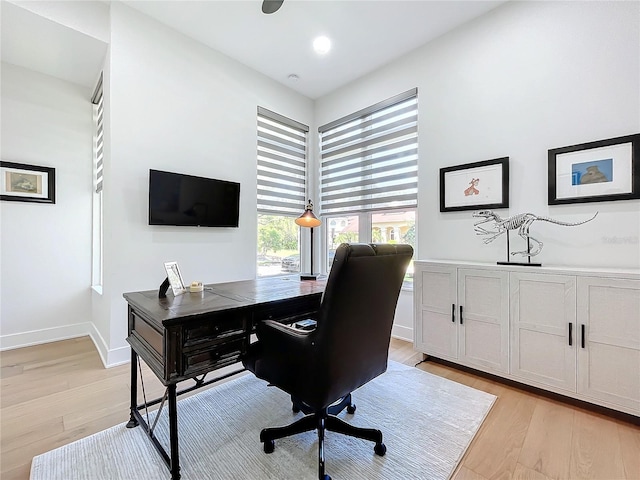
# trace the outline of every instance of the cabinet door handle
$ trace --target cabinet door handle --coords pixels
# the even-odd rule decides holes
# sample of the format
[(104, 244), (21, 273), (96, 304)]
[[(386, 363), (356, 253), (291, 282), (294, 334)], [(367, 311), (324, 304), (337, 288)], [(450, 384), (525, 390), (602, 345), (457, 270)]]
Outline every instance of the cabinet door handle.
[(585, 346), (585, 324), (581, 324), (581, 346), (584, 350)]
[(451, 319), (454, 324), (455, 322), (455, 304), (452, 304)]
[(572, 346), (573, 342), (572, 338), (573, 336), (573, 331), (572, 333), (573, 327), (573, 326), (572, 322), (569, 322), (569, 326), (568, 341), (569, 346)]
[(459, 308), (460, 312), (459, 319), (460, 319), (460, 323), (462, 326), (463, 322), (463, 307), (461, 304)]

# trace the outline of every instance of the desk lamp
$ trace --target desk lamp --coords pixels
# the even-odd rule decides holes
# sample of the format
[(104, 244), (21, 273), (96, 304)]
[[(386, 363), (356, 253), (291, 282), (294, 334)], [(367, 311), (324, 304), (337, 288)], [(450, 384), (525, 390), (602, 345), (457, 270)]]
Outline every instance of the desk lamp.
[(310, 274), (300, 274), (300, 280), (315, 280), (318, 278), (318, 274), (313, 274), (313, 228), (321, 225), (321, 220), (316, 217), (313, 212), (313, 205), (310, 198), (303, 214), (295, 219), (295, 223), (301, 227), (310, 228), (310, 243), (311, 247), (310, 254)]

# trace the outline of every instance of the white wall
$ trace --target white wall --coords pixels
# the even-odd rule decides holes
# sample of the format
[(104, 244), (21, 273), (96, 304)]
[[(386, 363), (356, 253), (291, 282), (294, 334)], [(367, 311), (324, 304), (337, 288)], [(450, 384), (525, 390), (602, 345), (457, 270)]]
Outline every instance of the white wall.
[(394, 319), (394, 323), (391, 336), (413, 342), (413, 290), (402, 290), (399, 297)]
[[(256, 188), (256, 159), (257, 105), (262, 106), (306, 124), (313, 120), (313, 102), (273, 81), (117, 2), (111, 8), (110, 72), (107, 87), (109, 148), (106, 152), (104, 197), (105, 231), (104, 290), (102, 297), (94, 295), (94, 311), (107, 316), (109, 321), (97, 320), (109, 352), (102, 352), (109, 364), (128, 360), (126, 304), (122, 296), (123, 292), (158, 288), (165, 276), (163, 262), (173, 260), (178, 261), (185, 281), (199, 280), (208, 283), (256, 278), (255, 256), (257, 239)], [(150, 168), (241, 182), (241, 191), (239, 228), (207, 228), (148, 226), (148, 172)], [(109, 331), (102, 331), (107, 323)]]
[(510, 156), (511, 208), (498, 212), (503, 216), (529, 212), (571, 222), (589, 218), (595, 210), (600, 212), (596, 220), (583, 226), (570, 228), (538, 222), (534, 223), (531, 232), (545, 243), (543, 252), (536, 258), (546, 265), (560, 265), (640, 268), (640, 200), (552, 206), (547, 205), (547, 149), (636, 133), (640, 132), (640, 15), (637, 2), (510, 2), (342, 89), (316, 101), (316, 123), (320, 125), (416, 86), (419, 90), (419, 169), (418, 258), (489, 261), (505, 260), (506, 248), (503, 238), (486, 247), (474, 233), (471, 212), (439, 213), (439, 168), (506, 156)]
[[(593, 223), (574, 228), (534, 224), (533, 230), (545, 243), (541, 262), (574, 266), (640, 267), (640, 201), (626, 201), (550, 207), (546, 205), (546, 149), (640, 132), (640, 21), (636, 2), (511, 2), (315, 103), (117, 2), (112, 7), (110, 52), (106, 63), (105, 96), (107, 104), (105, 187), (105, 255), (103, 295), (89, 293), (91, 229), (91, 110), (88, 93), (77, 86), (3, 64), (2, 79), (2, 159), (55, 166), (58, 177), (58, 204), (52, 205), (1, 202), (0, 347), (55, 340), (61, 332), (73, 336), (80, 328), (93, 333), (105, 364), (128, 361), (125, 291), (156, 288), (164, 277), (163, 261), (178, 260), (186, 280), (212, 282), (255, 277), (256, 223), (255, 203), (256, 107), (260, 105), (307, 124), (312, 128), (414, 87), (419, 87), (420, 148), (417, 258), (495, 261), (504, 258), (504, 243), (485, 246), (473, 234), (470, 213), (439, 213), (437, 173), (441, 167), (505, 156), (511, 157), (511, 208), (504, 215), (529, 211), (567, 221), (582, 219), (598, 209), (601, 213)], [(241, 216), (239, 229), (152, 227), (147, 225), (148, 169), (157, 168), (241, 182)], [(393, 334), (410, 339), (412, 324), (411, 293), (402, 291)], [(22, 288), (37, 278), (37, 291)]]
[(54, 167), (56, 178), (56, 204), (47, 204), (0, 201), (0, 330), (1, 348), (38, 343), (87, 333), (91, 320), (89, 287), (90, 283), (92, 110), (87, 100), (89, 93), (85, 88), (2, 62), (1, 81), (1, 159), (6, 161)]
[[(599, 210), (597, 220), (579, 227), (562, 227), (537, 221), (530, 232), (545, 243), (543, 251), (536, 259), (547, 265), (640, 268), (640, 200), (553, 206), (547, 206), (547, 149), (640, 132), (640, 15), (637, 2), (512, 2), (497, 9), (316, 102), (316, 124), (320, 125), (417, 86), (419, 91), (419, 191), (417, 259), (449, 259), (493, 262), (506, 260), (506, 244), (502, 238), (487, 246), (474, 233), (471, 212), (439, 213), (439, 169), (443, 167), (510, 156), (510, 209), (498, 211), (503, 217), (529, 211), (568, 222), (583, 220)], [(404, 291), (399, 300), (393, 334), (410, 339), (413, 326), (412, 297)], [(519, 245), (515, 236), (511, 247)]]

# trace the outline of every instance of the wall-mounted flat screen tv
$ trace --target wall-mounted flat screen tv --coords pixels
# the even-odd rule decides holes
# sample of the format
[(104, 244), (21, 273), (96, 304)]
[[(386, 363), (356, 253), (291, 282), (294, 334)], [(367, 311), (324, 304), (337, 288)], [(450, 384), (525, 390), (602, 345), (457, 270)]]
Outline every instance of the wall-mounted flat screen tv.
[(238, 227), (239, 213), (240, 184), (235, 182), (194, 176), (151, 169), (149, 173), (149, 225), (197, 226), (218, 227)]

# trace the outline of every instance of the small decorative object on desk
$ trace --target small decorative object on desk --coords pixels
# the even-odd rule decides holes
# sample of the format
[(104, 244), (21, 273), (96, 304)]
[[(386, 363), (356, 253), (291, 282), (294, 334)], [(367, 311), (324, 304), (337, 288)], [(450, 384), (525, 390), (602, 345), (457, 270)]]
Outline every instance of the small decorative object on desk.
[(175, 296), (185, 293), (187, 290), (184, 284), (184, 282), (176, 261), (173, 262), (167, 262), (164, 264), (166, 273), (167, 273), (167, 278)]
[[(591, 218), (581, 221), (572, 223), (564, 222), (551, 218), (528, 213), (518, 214), (504, 219), (491, 210), (481, 210), (473, 213), (473, 217), (482, 219), (473, 224), (476, 235), (485, 235), (483, 242), (485, 244), (490, 243), (502, 234), (506, 232), (507, 254), (507, 262), (496, 262), (500, 264), (535, 266), (540, 266), (541, 263), (531, 263), (531, 257), (538, 255), (542, 251), (543, 243), (530, 235), (529, 230), (534, 221), (544, 221), (563, 226), (578, 226), (593, 220), (598, 215), (597, 211)], [(518, 230), (518, 234), (527, 242), (527, 250), (523, 251), (510, 252), (509, 239), (509, 235), (511, 230)], [(509, 255), (515, 256), (516, 255), (527, 257), (527, 263), (513, 262), (509, 262)], [(490, 222), (494, 222), (489, 228), (485, 228), (484, 224)]]

